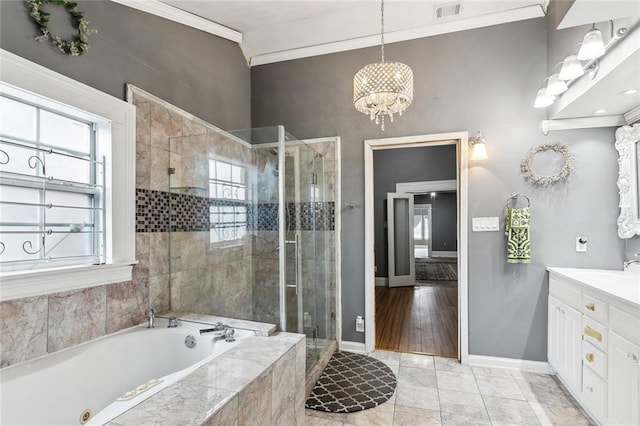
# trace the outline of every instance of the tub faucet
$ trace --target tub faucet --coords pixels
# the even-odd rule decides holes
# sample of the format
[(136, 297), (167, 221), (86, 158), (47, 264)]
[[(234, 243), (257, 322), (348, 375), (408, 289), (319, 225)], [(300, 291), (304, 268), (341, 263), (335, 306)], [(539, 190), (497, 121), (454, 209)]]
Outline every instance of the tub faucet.
[[(623, 262), (623, 270), (625, 270), (632, 264), (636, 263), (640, 263), (640, 259), (631, 259)], [(640, 253), (636, 253), (635, 252), (634, 257), (640, 257)]]
[(148, 324), (147, 328), (154, 328), (155, 312), (156, 311), (152, 308), (149, 308), (147, 311)]
[(213, 334), (214, 339), (220, 338), (224, 338), (226, 342), (231, 342), (235, 341), (235, 330), (227, 325), (223, 324), (220, 322), (210, 328), (204, 329), (199, 330), (201, 335), (206, 334)]

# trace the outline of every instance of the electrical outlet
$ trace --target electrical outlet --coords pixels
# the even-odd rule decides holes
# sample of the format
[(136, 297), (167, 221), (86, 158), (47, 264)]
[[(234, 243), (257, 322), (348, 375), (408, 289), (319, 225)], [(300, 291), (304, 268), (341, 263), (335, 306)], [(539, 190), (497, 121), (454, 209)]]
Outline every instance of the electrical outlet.
[(576, 237), (576, 252), (587, 252), (587, 238), (585, 237)]
[(364, 327), (365, 328), (364, 318), (361, 316), (357, 316), (356, 319), (356, 332), (363, 332), (365, 331)]

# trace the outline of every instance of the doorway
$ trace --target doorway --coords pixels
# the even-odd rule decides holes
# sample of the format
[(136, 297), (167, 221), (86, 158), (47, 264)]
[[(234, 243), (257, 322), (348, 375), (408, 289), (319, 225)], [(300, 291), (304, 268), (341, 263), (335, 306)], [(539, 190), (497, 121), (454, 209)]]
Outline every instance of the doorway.
[[(365, 316), (367, 320), (365, 330), (365, 350), (369, 352), (375, 350), (376, 334), (380, 337), (385, 334), (383, 329), (378, 330), (376, 312), (380, 311), (389, 314), (391, 321), (400, 321), (401, 311), (415, 311), (416, 315), (408, 316), (416, 319), (409, 327), (409, 332), (402, 332), (401, 336), (424, 328), (424, 321), (428, 315), (420, 306), (431, 301), (435, 304), (448, 305), (447, 315), (452, 315), (458, 320), (452, 322), (454, 330), (448, 329), (450, 344), (449, 349), (453, 348), (452, 355), (466, 363), (468, 358), (467, 265), (467, 230), (465, 225), (467, 221), (467, 132), (374, 140), (365, 140), (365, 274), (366, 278), (365, 289)], [(427, 295), (425, 291), (416, 291), (416, 287), (407, 287), (406, 292), (412, 292), (414, 297), (405, 298), (412, 301), (408, 304), (398, 292), (394, 297), (393, 308), (384, 307), (382, 298), (376, 295), (375, 277), (376, 259), (379, 249), (375, 248), (374, 199), (374, 151), (394, 149), (426, 147), (436, 147), (443, 145), (453, 145), (455, 152), (456, 201), (457, 209), (456, 215), (457, 259), (457, 268), (458, 287), (455, 295), (441, 296)], [(398, 347), (407, 352), (432, 352), (418, 349), (414, 343)], [(427, 251), (434, 252), (433, 247), (427, 246)], [(399, 333), (391, 332), (389, 336)]]

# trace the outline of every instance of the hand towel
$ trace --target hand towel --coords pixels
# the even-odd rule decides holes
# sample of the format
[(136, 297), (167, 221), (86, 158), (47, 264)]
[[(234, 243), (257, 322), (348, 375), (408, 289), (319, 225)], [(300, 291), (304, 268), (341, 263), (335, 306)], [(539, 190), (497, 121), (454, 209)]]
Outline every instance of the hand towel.
[(509, 207), (507, 211), (507, 217), (505, 229), (505, 234), (507, 237), (507, 263), (531, 263), (530, 229), (530, 225), (531, 221), (530, 212), (528, 207), (522, 208), (513, 208)]

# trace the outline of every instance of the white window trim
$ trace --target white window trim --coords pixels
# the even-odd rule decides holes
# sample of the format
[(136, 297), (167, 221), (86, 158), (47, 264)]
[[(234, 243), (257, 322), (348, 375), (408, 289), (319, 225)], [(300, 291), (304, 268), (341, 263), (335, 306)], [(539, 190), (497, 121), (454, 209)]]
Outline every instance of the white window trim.
[[(112, 160), (106, 169), (107, 186), (113, 188), (107, 195), (106, 205), (116, 208), (107, 207), (107, 226), (106, 241), (110, 241), (105, 252), (106, 265), (55, 268), (44, 270), (8, 272), (0, 275), (0, 301), (15, 299), (91, 287), (130, 280), (132, 276), (132, 266), (135, 262), (135, 106), (6, 51), (0, 48), (0, 81), (38, 95), (105, 118), (111, 121), (112, 142), (111, 147)], [(117, 164), (118, 173), (112, 173), (111, 164)]]

